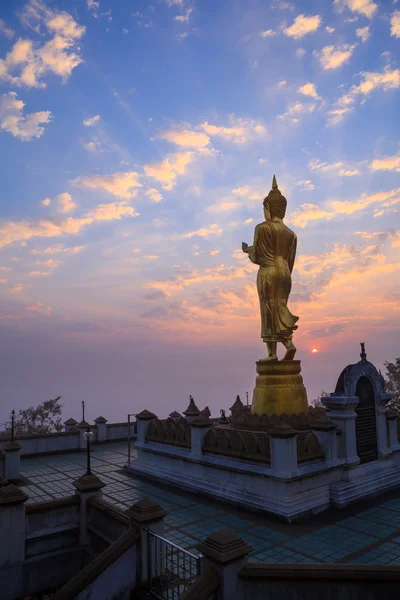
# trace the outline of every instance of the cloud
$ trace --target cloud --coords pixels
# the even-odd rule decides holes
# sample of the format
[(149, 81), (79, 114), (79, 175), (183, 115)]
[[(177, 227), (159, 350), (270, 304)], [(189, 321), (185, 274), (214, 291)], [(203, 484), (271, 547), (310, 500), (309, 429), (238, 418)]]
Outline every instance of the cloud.
[(339, 176), (354, 176), (360, 174), (359, 170), (348, 167), (346, 167), (342, 161), (338, 161), (333, 163), (328, 163), (324, 162), (317, 158), (313, 158), (309, 160), (308, 166), (311, 170), (318, 171), (324, 173), (335, 172), (339, 174)]
[(237, 279), (247, 278), (249, 274), (253, 273), (253, 268), (233, 267), (228, 267), (223, 264), (199, 270), (192, 270), (182, 275), (176, 275), (165, 281), (156, 281), (145, 284), (144, 287), (163, 291), (168, 297), (174, 292), (179, 291), (191, 285), (202, 284), (206, 282), (221, 281), (231, 281)]
[[(341, 215), (351, 215), (357, 212), (365, 210), (373, 204), (381, 204), (384, 208), (389, 207), (396, 203), (400, 202), (400, 188), (394, 188), (394, 189), (369, 195), (364, 194), (359, 197), (352, 200), (332, 200), (326, 203), (326, 208), (311, 204), (302, 204), (300, 208), (293, 212), (290, 218), (291, 223), (302, 228), (315, 221), (325, 220), (329, 220)], [(376, 209), (378, 213), (380, 209)]]
[(86, 226), (99, 222), (117, 220), (123, 217), (136, 217), (139, 213), (132, 207), (123, 202), (118, 203), (100, 204), (90, 210), (81, 217), (69, 217), (59, 221), (45, 219), (34, 221), (5, 221), (0, 224), (0, 248), (17, 241), (22, 241), (37, 237), (41, 238), (56, 237), (67, 235), (76, 235)]
[(176, 183), (177, 175), (184, 175), (186, 168), (192, 161), (194, 157), (194, 152), (184, 152), (170, 155), (161, 162), (144, 165), (144, 171), (147, 176), (154, 179), (162, 184), (163, 188), (170, 191)]
[(179, 42), (180, 41), (181, 41), (188, 37), (188, 32), (184, 32), (182, 33), (176, 35), (178, 36), (176, 36)]
[(348, 113), (349, 113), (354, 109), (350, 108), (340, 108), (338, 109), (333, 109), (329, 111), (328, 112), (328, 123), (327, 121), (328, 126), (333, 126), (340, 123)]
[(369, 26), (365, 26), (365, 27), (356, 29), (356, 35), (361, 38), (362, 42), (366, 42), (369, 39), (370, 35), (371, 35)]
[(93, 137), (92, 141), (87, 142), (83, 142), (83, 147), (88, 150), (88, 151), (93, 153), (98, 152), (103, 152), (104, 148), (102, 143), (99, 139), (98, 137)]
[(260, 36), (263, 38), (271, 37), (276, 35), (276, 32), (270, 29), (268, 30), (262, 31), (260, 32)]
[(392, 170), (400, 172), (400, 154), (392, 156), (388, 156), (381, 159), (377, 159), (373, 160), (369, 167), (372, 171), (387, 170)]
[(355, 234), (359, 236), (364, 240), (369, 241), (373, 240), (382, 243), (386, 242), (389, 239), (393, 240), (393, 246), (398, 246), (399, 235), (400, 231), (397, 231), (393, 229), (389, 229), (385, 231), (379, 231), (370, 233), (361, 231), (356, 231)]
[(372, 72), (361, 72), (362, 79), (359, 85), (352, 85), (350, 91), (338, 98), (336, 102), (337, 107), (328, 112), (328, 125), (334, 125), (342, 121), (344, 117), (352, 111), (357, 97), (361, 95), (365, 98), (372, 92), (379, 89), (386, 91), (400, 87), (400, 69), (395, 69), (391, 70), (388, 66), (382, 73)]
[(67, 213), (73, 211), (77, 206), (77, 205), (72, 199), (71, 195), (68, 193), (62, 193), (57, 196), (57, 200), (60, 213)]
[(334, 5), (338, 12), (342, 12), (346, 8), (355, 13), (365, 16), (370, 19), (374, 16), (378, 9), (378, 5), (371, 0), (334, 0)]
[(172, 143), (185, 148), (193, 148), (198, 149), (205, 148), (210, 142), (210, 137), (206, 133), (194, 131), (186, 129), (180, 129), (176, 127), (172, 129), (164, 132), (159, 133), (157, 137), (161, 139), (165, 139)]
[(49, 206), (51, 202), (51, 199), (50, 198), (46, 198), (44, 199), (39, 203), (44, 206)]
[(309, 180), (303, 180), (296, 183), (297, 186), (302, 186), (302, 189), (299, 191), (312, 191), (316, 189), (314, 184)]
[(313, 55), (319, 59), (322, 66), (325, 70), (334, 69), (341, 67), (344, 64), (351, 58), (354, 48), (355, 50), (356, 45), (343, 44), (335, 46), (334, 45), (326, 46), (320, 51), (314, 51)]
[(84, 120), (83, 123), (83, 125), (89, 127), (95, 125), (100, 119), (101, 118), (100, 115), (96, 115), (92, 117)]
[(335, 28), (328, 26), (325, 27), (326, 32), (327, 32), (330, 36), (333, 32), (334, 34)]
[(91, 0), (87, 0), (87, 6), (88, 10), (98, 11), (100, 5), (100, 1)]
[(193, 10), (194, 9), (190, 8), (186, 10), (186, 12), (182, 15), (178, 15), (174, 17), (174, 20), (181, 23), (187, 23)]
[(398, 10), (391, 15), (391, 22), (390, 20), (391, 28), (391, 36), (395, 37), (400, 38), (400, 11)]
[(22, 101), (17, 99), (17, 94), (14, 92), (9, 92), (0, 96), (0, 130), (10, 133), (15, 137), (17, 137), (22, 141), (28, 141), (34, 138), (39, 138), (44, 132), (42, 125), (50, 122), (52, 117), (50, 111), (42, 111), (23, 115), (23, 109), (25, 105)]
[(339, 175), (348, 177), (355, 176), (360, 174), (360, 171), (357, 169), (352, 169), (354, 170), (348, 169), (340, 169), (339, 171)]
[(47, 306), (40, 302), (36, 302), (26, 307), (26, 310), (32, 313), (37, 314), (44, 316), (47, 316), (51, 315), (52, 311), (52, 307), (51, 306)]
[(300, 58), (304, 56), (307, 52), (305, 49), (301, 48), (297, 49), (295, 54)]
[(43, 24), (47, 30), (53, 37), (42, 45), (33, 44), (32, 40), (19, 38), (5, 58), (0, 60), (0, 78), (13, 85), (20, 86), (42, 88), (46, 87), (43, 77), (48, 73), (53, 73), (61, 77), (64, 83), (69, 78), (74, 68), (82, 62), (77, 44), (78, 40), (85, 34), (85, 27), (79, 25), (70, 14), (64, 11), (60, 12), (54, 12), (38, 0), (32, 0), (26, 6), (20, 17), (24, 25), (43, 35), (41, 28)]
[(260, 200), (264, 198), (263, 194), (251, 188), (251, 187), (247, 185), (245, 186), (239, 187), (232, 190), (232, 193), (238, 196), (244, 197), (248, 200)]
[(298, 88), (298, 92), (306, 96), (311, 97), (315, 99), (320, 99), (320, 97), (317, 92), (315, 84), (311, 83), (307, 83)]
[(142, 187), (140, 180), (140, 175), (134, 171), (128, 172), (119, 172), (109, 175), (97, 175), (90, 177), (79, 177), (71, 181), (71, 184), (89, 189), (106, 191), (114, 196), (128, 199), (136, 197), (138, 191), (136, 188)]
[(7, 27), (5, 23), (1, 18), (0, 21), (0, 32), (4, 34), (8, 39), (10, 39), (15, 36), (15, 31), (12, 29)]
[(24, 289), (22, 284), (18, 284), (12, 287), (8, 288), (10, 292), (15, 293), (19, 293), (23, 291), (23, 289)]
[(292, 25), (284, 30), (285, 34), (296, 39), (300, 39), (306, 35), (317, 30), (320, 26), (322, 21), (321, 17), (319, 15), (311, 16), (306, 16), (303, 14), (299, 14), (295, 19)]
[(149, 188), (145, 193), (146, 196), (150, 198), (151, 201), (157, 203), (161, 201), (162, 201), (163, 197), (159, 191), (155, 188)]
[(207, 227), (204, 227), (192, 232), (187, 233), (182, 235), (182, 238), (189, 239), (193, 237), (200, 237), (207, 238), (212, 235), (220, 236), (222, 233), (222, 229), (216, 224), (212, 224)]
[(34, 249), (30, 250), (32, 255), (39, 255), (46, 254), (44, 255), (58, 254), (60, 253), (73, 255), (78, 253), (82, 251), (86, 246), (78, 246), (66, 247), (64, 243), (60, 243), (52, 246), (49, 246), (42, 250)]
[(226, 141), (236, 144), (244, 144), (255, 138), (258, 138), (266, 134), (266, 130), (263, 124), (257, 121), (237, 118), (232, 114), (230, 118), (231, 123), (231, 127), (220, 126), (211, 124), (206, 121), (198, 126), (211, 137), (215, 136), (220, 137)]
[(289, 106), (284, 114), (278, 116), (277, 118), (281, 120), (289, 120), (294, 124), (298, 124), (302, 116), (310, 114), (314, 111), (316, 107), (316, 103), (310, 103), (306, 104), (302, 102), (298, 101)]
[(229, 213), (242, 207), (243, 205), (242, 203), (233, 201), (227, 201), (215, 204), (207, 207), (206, 212), (212, 214)]

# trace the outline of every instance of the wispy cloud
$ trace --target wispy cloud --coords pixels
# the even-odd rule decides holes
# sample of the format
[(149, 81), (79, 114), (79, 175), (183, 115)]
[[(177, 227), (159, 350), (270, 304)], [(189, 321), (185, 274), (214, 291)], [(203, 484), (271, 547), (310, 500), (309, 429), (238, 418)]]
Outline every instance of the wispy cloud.
[(151, 163), (144, 165), (144, 171), (146, 176), (155, 180), (162, 184), (163, 188), (166, 190), (170, 190), (175, 186), (178, 175), (184, 175), (187, 167), (191, 163), (195, 156), (194, 152), (183, 152), (169, 155), (163, 161), (156, 163)]
[(47, 238), (78, 234), (83, 228), (96, 222), (117, 220), (126, 217), (135, 217), (139, 214), (133, 207), (129, 206), (124, 202), (118, 203), (100, 204), (95, 207), (80, 217), (71, 217), (58, 221), (45, 219), (34, 221), (8, 221), (0, 223), (0, 248), (17, 241), (24, 241), (34, 238)]
[(391, 16), (390, 24), (391, 26), (391, 36), (395, 37), (400, 38), (400, 10), (396, 10)]
[(361, 96), (364, 99), (375, 90), (388, 91), (392, 89), (396, 89), (400, 87), (400, 69), (392, 69), (388, 66), (382, 73), (372, 72), (363, 72), (361, 75), (361, 81), (359, 85), (353, 85), (349, 91), (337, 99), (336, 103), (336, 107), (332, 108), (328, 113), (328, 125), (335, 125), (341, 122), (345, 116), (353, 110), (356, 99)]
[(368, 26), (364, 26), (366, 27), (358, 28), (356, 29), (356, 33), (357, 37), (361, 38), (362, 42), (366, 42), (369, 38), (371, 34), (370, 31), (370, 27)]
[(94, 126), (100, 119), (101, 118), (100, 115), (95, 115), (94, 117), (88, 118), (83, 121), (83, 125), (89, 127)]
[(375, 15), (378, 10), (378, 5), (372, 0), (334, 0), (334, 5), (339, 12), (343, 12), (345, 8), (349, 9), (351, 12), (365, 16), (370, 19)]
[(8, 39), (14, 38), (15, 32), (12, 28), (7, 27), (5, 23), (1, 18), (0, 20), (0, 33), (4, 34)]
[(313, 54), (318, 58), (323, 69), (327, 70), (332, 69), (336, 69), (340, 67), (344, 64), (348, 62), (351, 57), (356, 45), (343, 44), (335, 46), (333, 45), (326, 46), (319, 51), (314, 51)]
[(301, 39), (306, 35), (310, 33), (315, 32), (320, 26), (322, 22), (322, 18), (318, 15), (310, 16), (306, 16), (303, 14), (299, 14), (295, 19), (292, 25), (284, 29), (284, 33), (288, 36), (297, 39)]
[(0, 129), (11, 134), (23, 141), (28, 141), (42, 136), (45, 130), (43, 125), (50, 123), (52, 117), (50, 111), (43, 111), (26, 114), (22, 114), (25, 105), (22, 100), (18, 100), (16, 92), (9, 92), (0, 96)]
[(39, 47), (30, 40), (20, 38), (6, 55), (4, 59), (0, 59), (0, 78), (14, 86), (25, 87), (43, 88), (47, 86), (43, 79), (48, 73), (53, 73), (61, 77), (64, 82), (71, 76), (72, 72), (82, 61), (77, 44), (78, 40), (85, 34), (85, 27), (79, 25), (70, 14), (64, 11), (59, 12), (53, 11), (39, 0), (32, 0), (26, 6), (20, 17), (25, 26), (30, 28), (41, 35), (43, 25), (49, 34), (54, 36)]
[(290, 218), (290, 222), (302, 228), (306, 226), (310, 223), (322, 220), (330, 220), (339, 216), (348, 216), (367, 209), (374, 204), (379, 204), (383, 206), (388, 205), (389, 202), (395, 202), (400, 201), (400, 188), (395, 188), (391, 190), (379, 192), (369, 195), (364, 194), (352, 200), (329, 200), (324, 207), (313, 204), (304, 204), (298, 209), (293, 212)]
[(96, 190), (106, 191), (114, 196), (129, 199), (136, 197), (138, 190), (142, 185), (139, 174), (133, 170), (128, 172), (117, 172), (110, 175), (97, 175), (85, 177), (79, 177), (71, 181), (73, 185), (89, 189)]

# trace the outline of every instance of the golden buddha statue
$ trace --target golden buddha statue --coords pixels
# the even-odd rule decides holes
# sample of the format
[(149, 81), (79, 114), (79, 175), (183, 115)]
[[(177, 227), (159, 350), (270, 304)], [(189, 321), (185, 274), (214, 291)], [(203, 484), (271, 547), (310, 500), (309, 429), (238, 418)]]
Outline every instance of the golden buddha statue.
[[(249, 247), (246, 243), (242, 243), (242, 250), (249, 255), (250, 260), (259, 266), (257, 278), (257, 288), (259, 297), (261, 317), (261, 337), (267, 346), (268, 356), (257, 362), (257, 371), (259, 375), (256, 380), (256, 386), (253, 397), (252, 411), (261, 414), (283, 414), (307, 412), (308, 406), (306, 393), (300, 373), (300, 361), (293, 361), (296, 351), (292, 339), (293, 331), (297, 329), (296, 323), (299, 318), (291, 313), (287, 305), (292, 284), (291, 275), (296, 255), (297, 237), (282, 221), (285, 216), (287, 203), (286, 199), (280, 192), (274, 175), (271, 190), (263, 203), (265, 221), (256, 226), (253, 245)], [(277, 342), (283, 343), (286, 351), (282, 361), (277, 360)]]
[(297, 235), (282, 222), (286, 212), (287, 200), (280, 192), (274, 174), (272, 188), (263, 203), (265, 221), (257, 225), (255, 229), (253, 245), (249, 247), (246, 243), (241, 244), (243, 251), (248, 254), (251, 261), (259, 266), (257, 285), (260, 303), (261, 321), (261, 337), (267, 345), (268, 353), (268, 360), (277, 360), (276, 350), (278, 341), (286, 347), (286, 353), (282, 360), (292, 360), (297, 352), (292, 340), (292, 334), (297, 327), (296, 323), (299, 318), (290, 312), (287, 305), (292, 283), (291, 278), (296, 253)]

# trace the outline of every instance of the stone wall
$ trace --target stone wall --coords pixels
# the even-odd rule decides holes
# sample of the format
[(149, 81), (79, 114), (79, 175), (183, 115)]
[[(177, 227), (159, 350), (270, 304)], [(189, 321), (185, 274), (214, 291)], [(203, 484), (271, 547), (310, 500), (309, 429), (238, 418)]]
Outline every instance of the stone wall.
[(27, 559), (44, 554), (78, 546), (79, 542), (79, 508), (80, 504), (78, 495), (56, 500), (28, 505), (26, 510), (25, 539), (25, 555)]
[(319, 564), (285, 564), (249, 563), (238, 572), (238, 598), (245, 600), (307, 600), (339, 600), (379, 600), (383, 598), (398, 598), (400, 593), (400, 574), (397, 566), (377, 565)]
[[(21, 456), (26, 456), (40, 454), (45, 454), (70, 451), (79, 450), (79, 431), (69, 431), (71, 432), (66, 432), (43, 434), (38, 434), (15, 436), (15, 438), (22, 447), (21, 452)], [(7, 438), (0, 440), (6, 442)]]

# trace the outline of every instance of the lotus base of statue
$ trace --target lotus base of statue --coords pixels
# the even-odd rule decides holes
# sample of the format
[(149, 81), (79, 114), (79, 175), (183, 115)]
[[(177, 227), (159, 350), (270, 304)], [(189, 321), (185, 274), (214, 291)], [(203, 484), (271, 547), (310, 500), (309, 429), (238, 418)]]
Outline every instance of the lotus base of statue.
[(251, 410), (252, 414), (265, 414), (269, 416), (287, 414), (297, 414), (308, 413), (308, 407), (307, 394), (301, 374), (301, 361), (298, 360), (286, 361), (262, 359), (256, 362), (257, 374), (256, 381), (256, 385), (254, 389)]

